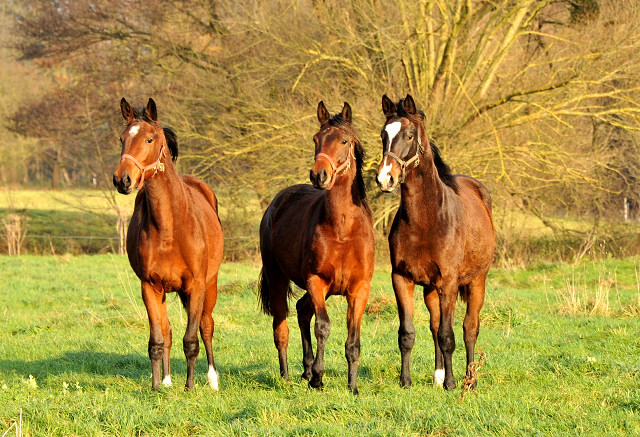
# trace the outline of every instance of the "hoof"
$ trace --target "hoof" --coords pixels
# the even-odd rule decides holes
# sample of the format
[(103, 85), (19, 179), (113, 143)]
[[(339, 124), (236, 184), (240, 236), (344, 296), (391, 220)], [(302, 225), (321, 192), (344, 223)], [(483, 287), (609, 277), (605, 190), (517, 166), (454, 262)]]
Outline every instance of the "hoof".
[(311, 380), (312, 374), (310, 370), (306, 370), (302, 373), (301, 378), (301, 379), (309, 381)]
[(400, 378), (400, 383), (401, 387), (409, 388), (412, 384), (412, 381), (410, 377), (405, 378), (401, 377)]
[(456, 388), (456, 384), (455, 380), (452, 379), (450, 382), (446, 381), (446, 379), (443, 385), (444, 389), (449, 391), (452, 390), (453, 390)]
[(309, 388), (317, 390), (322, 391), (324, 387), (322, 380), (317, 380), (313, 378), (309, 381), (308, 386)]

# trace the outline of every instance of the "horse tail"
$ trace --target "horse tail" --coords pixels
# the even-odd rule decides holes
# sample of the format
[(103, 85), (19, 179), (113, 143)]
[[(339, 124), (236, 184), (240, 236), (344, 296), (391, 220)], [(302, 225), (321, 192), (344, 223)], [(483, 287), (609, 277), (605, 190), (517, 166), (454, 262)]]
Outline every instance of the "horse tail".
[(268, 277), (266, 275), (264, 265), (261, 270), (258, 282), (258, 288), (259, 292), (258, 299), (261, 310), (264, 314), (268, 315), (272, 315), (271, 311), (270, 302), (270, 293)]

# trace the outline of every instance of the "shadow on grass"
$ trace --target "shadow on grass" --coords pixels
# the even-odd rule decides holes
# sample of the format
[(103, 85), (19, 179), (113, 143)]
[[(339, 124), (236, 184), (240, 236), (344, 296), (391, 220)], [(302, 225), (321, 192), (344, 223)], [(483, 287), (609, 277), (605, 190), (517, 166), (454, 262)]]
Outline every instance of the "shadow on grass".
[[(150, 384), (151, 367), (149, 358), (142, 354), (124, 354), (88, 351), (70, 351), (60, 356), (33, 361), (0, 360), (0, 375), (28, 378), (31, 374), (38, 381), (44, 381), (53, 376), (69, 374), (84, 374), (88, 376), (121, 377), (138, 382), (148, 379)], [(281, 378), (278, 371), (263, 361), (257, 361), (253, 363), (227, 365), (221, 360), (216, 363), (222, 378), (241, 387), (259, 387), (266, 390), (280, 390), (292, 384), (307, 383), (302, 381), (299, 369), (290, 369), (290, 381), (286, 381)], [(171, 372), (175, 383), (181, 384), (186, 374), (186, 359), (171, 357)], [(347, 367), (345, 362), (344, 368), (326, 368), (325, 376), (331, 379), (330, 384), (342, 383), (347, 386)], [(207, 368), (206, 359), (201, 351), (196, 364), (196, 378), (204, 380)], [(361, 365), (358, 370), (358, 380), (363, 381), (371, 378), (371, 368)]]

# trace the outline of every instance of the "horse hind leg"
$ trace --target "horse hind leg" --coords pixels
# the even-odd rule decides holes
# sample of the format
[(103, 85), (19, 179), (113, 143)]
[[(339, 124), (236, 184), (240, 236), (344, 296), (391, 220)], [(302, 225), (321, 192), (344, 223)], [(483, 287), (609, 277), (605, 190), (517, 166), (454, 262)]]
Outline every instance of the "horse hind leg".
[(298, 323), (301, 335), (303, 354), (303, 373), (301, 376), (302, 379), (309, 381), (312, 376), (312, 367), (314, 359), (310, 328), (311, 320), (314, 314), (312, 303), (309, 294), (305, 293), (298, 301), (296, 304)]
[(472, 371), (470, 366), (474, 361), (474, 356), (475, 346), (479, 330), (479, 314), (484, 302), (485, 292), (485, 284), (486, 276), (482, 275), (470, 283), (467, 287), (467, 309), (463, 324), (464, 338), (466, 353), (467, 369), (466, 374), (467, 378), (471, 378), (471, 383), (470, 388), (473, 389), (477, 386), (477, 379), (476, 375), (472, 375)]
[(206, 291), (204, 285), (197, 285), (189, 288), (187, 302), (187, 326), (185, 334), (183, 338), (183, 348), (187, 362), (187, 378), (185, 386), (185, 390), (191, 390), (194, 386), (194, 372), (196, 360), (199, 353), (198, 331), (203, 312), (205, 296)]
[(427, 289), (425, 286), (424, 293), (424, 298), (425, 304), (430, 314), (430, 328), (432, 335), (434, 344), (435, 356), (435, 363), (433, 377), (433, 384), (439, 386), (443, 385), (445, 376), (444, 359), (443, 354), (439, 346), (438, 337), (438, 333), (440, 322), (440, 308), (439, 297), (437, 293), (434, 289)]
[(274, 343), (278, 353), (280, 372), (281, 377), (286, 380), (289, 379), (287, 355), (287, 351), (289, 338), (289, 330), (286, 318), (288, 314), (288, 297), (290, 293), (289, 278), (277, 267), (264, 264), (261, 274), (260, 289), (263, 311), (267, 314), (273, 317), (272, 323)]
[(307, 282), (307, 289), (314, 309), (315, 321), (314, 329), (316, 338), (317, 347), (316, 354), (312, 367), (312, 374), (309, 383), (309, 387), (319, 389), (323, 389), (324, 361), (324, 354), (326, 343), (330, 333), (330, 321), (325, 303), (328, 289), (328, 284), (318, 276), (311, 276)]
[(215, 365), (212, 344), (212, 338), (215, 327), (215, 323), (213, 319), (212, 314), (214, 308), (217, 300), (217, 273), (214, 278), (209, 283), (207, 287), (203, 306), (203, 310), (200, 322), (200, 333), (205, 349), (208, 365), (207, 379), (209, 384), (212, 389), (217, 391), (219, 388), (219, 375)]

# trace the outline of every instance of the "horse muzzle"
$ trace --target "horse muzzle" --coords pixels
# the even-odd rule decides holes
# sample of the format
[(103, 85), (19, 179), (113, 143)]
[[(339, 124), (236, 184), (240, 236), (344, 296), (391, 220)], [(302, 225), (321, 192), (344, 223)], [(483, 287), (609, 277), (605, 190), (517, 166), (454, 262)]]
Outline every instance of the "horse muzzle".
[(310, 180), (314, 188), (324, 190), (328, 189), (329, 185), (330, 185), (331, 179), (328, 174), (328, 172), (324, 169), (320, 169), (317, 173), (312, 169), (310, 172)]
[(133, 186), (132, 181), (130, 177), (127, 173), (124, 173), (120, 179), (114, 172), (113, 179), (113, 183), (119, 193), (127, 195), (133, 191)]
[(399, 184), (398, 179), (393, 177), (391, 171), (386, 171), (380, 170), (376, 178), (376, 182), (380, 189), (385, 192), (391, 192), (395, 190)]

